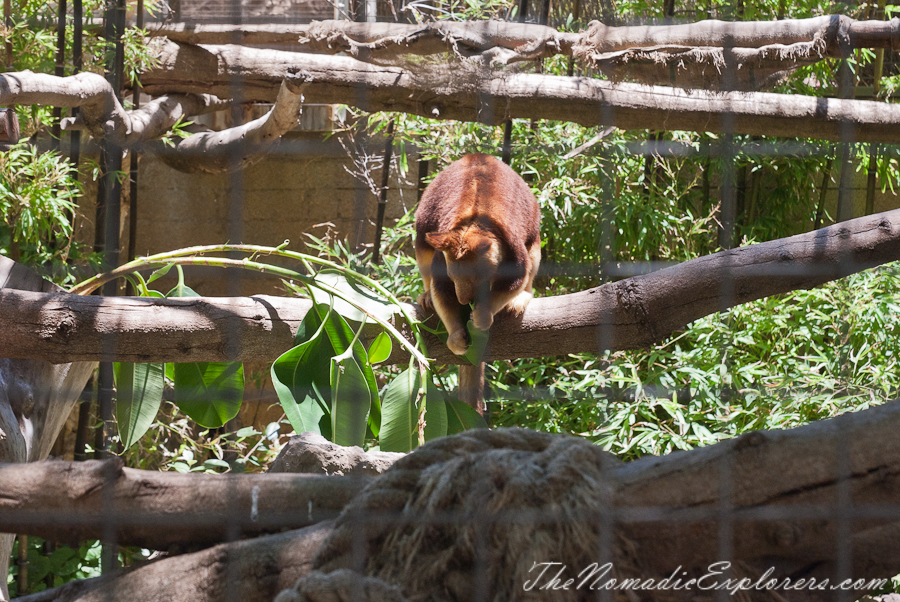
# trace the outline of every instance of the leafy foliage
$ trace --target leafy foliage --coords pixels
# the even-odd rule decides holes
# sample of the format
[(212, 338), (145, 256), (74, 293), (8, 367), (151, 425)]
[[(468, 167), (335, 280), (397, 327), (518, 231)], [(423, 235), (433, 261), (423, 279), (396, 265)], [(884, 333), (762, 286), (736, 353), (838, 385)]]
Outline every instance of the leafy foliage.
[(87, 257), (84, 251), (73, 239), (73, 226), (77, 208), (77, 199), (81, 193), (81, 186), (72, 172), (69, 162), (55, 152), (42, 152), (27, 143), (19, 143), (6, 152), (0, 152), (0, 241), (0, 253), (28, 265), (37, 266), (47, 277), (65, 285), (73, 280), (69, 267), (71, 261)]

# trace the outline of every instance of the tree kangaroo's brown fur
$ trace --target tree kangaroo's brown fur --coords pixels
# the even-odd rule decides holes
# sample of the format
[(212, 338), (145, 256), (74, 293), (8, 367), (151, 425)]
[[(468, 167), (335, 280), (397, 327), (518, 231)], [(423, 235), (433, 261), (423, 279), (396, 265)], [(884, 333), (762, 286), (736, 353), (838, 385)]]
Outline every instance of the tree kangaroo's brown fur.
[(490, 155), (471, 154), (450, 165), (433, 180), (424, 193), (416, 213), (416, 259), (424, 284), (424, 292), (419, 299), (420, 306), (435, 309), (449, 333), (448, 346), (456, 355), (465, 354), (468, 342), (461, 314), (464, 305), (474, 302), (472, 319), (476, 328), (488, 331), (496, 314), (505, 309), (521, 315), (532, 297), (532, 284), (540, 262), (540, 211), (536, 200), (524, 180), (506, 164)]

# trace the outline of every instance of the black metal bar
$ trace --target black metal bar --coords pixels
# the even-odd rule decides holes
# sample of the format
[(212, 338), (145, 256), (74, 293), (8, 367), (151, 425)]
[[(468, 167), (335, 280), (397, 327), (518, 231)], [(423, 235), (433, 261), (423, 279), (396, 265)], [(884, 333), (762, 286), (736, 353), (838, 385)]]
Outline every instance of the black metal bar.
[(504, 129), (504, 135), (502, 153), (502, 161), (508, 165), (511, 165), (511, 147), (512, 125), (512, 120), (510, 119), (505, 122)]
[(423, 193), (426, 187), (425, 180), (427, 178), (429, 170), (429, 161), (427, 160), (420, 159), (418, 163), (417, 192), (417, 201), (421, 199)]
[(387, 130), (387, 137), (383, 159), (381, 187), (379, 192), (376, 221), (375, 241), (373, 247), (372, 262), (376, 264), (380, 262), (380, 249), (383, 230), (383, 225), (386, 206), (391, 162), (393, 153), (394, 129), (394, 120), (390, 120)]
[[(60, 77), (65, 76), (65, 42), (66, 20), (66, 0), (58, 0), (57, 44), (57, 49), (55, 61), (55, 76)], [(54, 107), (52, 112), (51, 145), (51, 149), (55, 151), (59, 151), (61, 138), (61, 131), (60, 122), (62, 115), (62, 109), (58, 107)]]

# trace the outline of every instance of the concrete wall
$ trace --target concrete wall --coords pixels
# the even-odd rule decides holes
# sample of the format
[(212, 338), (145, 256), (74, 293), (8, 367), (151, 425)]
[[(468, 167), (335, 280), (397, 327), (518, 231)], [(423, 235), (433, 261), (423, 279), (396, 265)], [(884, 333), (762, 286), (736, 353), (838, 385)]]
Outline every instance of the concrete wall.
[[(329, 232), (357, 248), (373, 244), (377, 199), (367, 186), (346, 172), (350, 162), (344, 150), (335, 139), (323, 140), (323, 134), (294, 133), (271, 155), (237, 174), (187, 174), (174, 170), (152, 155), (141, 156), (138, 183), (137, 224), (135, 254), (141, 256), (197, 245), (212, 245), (230, 242), (271, 246), (277, 246), (289, 239), (289, 250), (306, 251), (306, 232), (321, 238)], [(243, 272), (202, 267), (186, 268), (187, 284), (204, 296), (245, 295), (282, 291), (276, 279)], [(414, 207), (416, 200), (416, 182), (400, 181), (395, 171), (390, 180), (385, 223), (390, 224)], [(81, 207), (83, 216), (78, 225), (80, 241), (93, 243), (96, 185), (87, 185)], [(129, 185), (123, 187), (121, 243), (124, 257), (128, 247)], [(372, 154), (383, 154), (384, 142), (376, 139), (371, 145)], [(159, 288), (165, 291), (175, 280), (160, 280)], [(379, 170), (374, 173), (375, 181), (381, 183)]]

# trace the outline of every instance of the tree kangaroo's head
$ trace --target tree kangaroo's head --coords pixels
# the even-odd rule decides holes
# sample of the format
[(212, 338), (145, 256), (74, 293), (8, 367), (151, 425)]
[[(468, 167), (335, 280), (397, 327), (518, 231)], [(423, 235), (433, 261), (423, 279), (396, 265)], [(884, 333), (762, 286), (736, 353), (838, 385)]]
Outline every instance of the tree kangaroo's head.
[(491, 233), (475, 228), (468, 227), (447, 232), (434, 232), (426, 235), (426, 241), (438, 251), (443, 252), (448, 268), (448, 275), (454, 283), (458, 303), (465, 305), (474, 302), (478, 298), (487, 298), (490, 290), (490, 284), (497, 271), (501, 258), (500, 245), (496, 237)]

